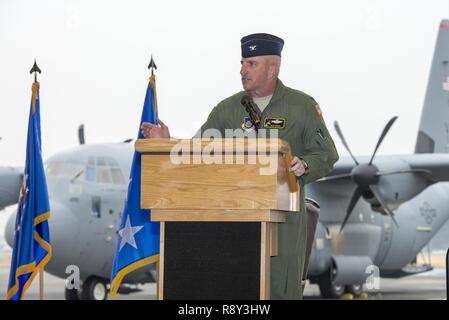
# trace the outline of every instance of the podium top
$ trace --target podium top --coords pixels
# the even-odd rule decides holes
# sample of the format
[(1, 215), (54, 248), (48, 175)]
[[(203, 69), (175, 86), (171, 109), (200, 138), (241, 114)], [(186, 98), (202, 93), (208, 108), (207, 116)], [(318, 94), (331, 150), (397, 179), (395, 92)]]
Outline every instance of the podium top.
[(211, 149), (215, 151), (220, 150), (227, 151), (231, 150), (235, 152), (250, 153), (264, 152), (269, 153), (291, 154), (291, 149), (289, 143), (281, 139), (243, 138), (207, 139), (202, 139), (198, 138), (196, 139), (140, 139), (135, 142), (135, 150), (141, 153), (169, 153), (184, 148), (188, 148), (192, 153), (194, 152), (203, 151), (206, 147), (210, 153)]
[[(135, 150), (140, 153), (148, 155), (165, 155), (169, 156), (182, 154), (183, 155), (193, 155), (202, 154), (218, 156), (233, 154), (238, 155), (267, 155), (283, 158), (281, 166), (284, 168), (286, 178), (291, 192), (297, 192), (298, 188), (297, 184), (296, 177), (290, 170), (292, 158), (290, 145), (282, 139), (250, 138), (205, 139), (197, 138), (195, 139), (140, 139), (135, 142)], [(240, 185), (243, 184), (241, 177), (247, 174), (240, 167), (236, 167), (236, 171), (231, 174), (237, 174), (238, 178), (234, 184)], [(212, 172), (215, 172), (216, 168), (211, 168)], [(277, 207), (272, 207), (269, 209), (277, 209)], [(194, 173), (189, 171), (189, 175)], [(169, 167), (165, 166), (165, 170)]]

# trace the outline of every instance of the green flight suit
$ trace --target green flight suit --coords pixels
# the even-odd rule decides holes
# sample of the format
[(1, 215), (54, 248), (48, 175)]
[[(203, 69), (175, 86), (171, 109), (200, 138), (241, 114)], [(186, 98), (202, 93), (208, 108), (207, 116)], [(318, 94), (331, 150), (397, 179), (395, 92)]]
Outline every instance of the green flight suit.
[[(293, 155), (298, 156), (308, 164), (308, 170), (306, 174), (298, 178), (300, 189), (300, 213), (288, 213), (287, 222), (279, 225), (278, 240), (278, 249), (279, 255), (271, 258), (271, 276), (270, 281), (271, 299), (302, 299), (301, 281), (303, 273), (307, 239), (307, 217), (305, 209), (305, 194), (304, 185), (324, 176), (330, 172), (334, 164), (339, 158), (333, 141), (327, 129), (321, 114), (319, 107), (313, 98), (300, 91), (284, 86), (281, 81), (277, 80), (275, 91), (268, 105), (262, 113), (257, 109), (261, 122), (261, 129), (263, 129), (266, 121), (275, 118), (278, 128), (278, 137), (289, 142)], [(222, 101), (213, 109), (208, 118), (201, 128), (201, 134), (207, 129), (218, 129), (224, 139), (225, 129), (241, 129), (248, 115), (245, 109), (241, 104), (241, 99), (246, 92), (242, 91)]]

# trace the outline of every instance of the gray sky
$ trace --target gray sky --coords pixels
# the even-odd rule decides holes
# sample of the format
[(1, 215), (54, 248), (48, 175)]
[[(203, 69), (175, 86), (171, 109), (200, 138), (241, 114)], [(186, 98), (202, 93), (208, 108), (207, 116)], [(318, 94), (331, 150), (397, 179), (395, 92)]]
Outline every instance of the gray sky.
[(0, 0), (0, 165), (23, 165), (32, 78), (28, 73), (35, 57), (44, 73), (40, 74), (43, 152), (44, 159), (64, 149), (77, 145), (77, 128), (80, 123), (85, 123), (87, 143), (95, 143), (119, 141), (136, 136), (149, 73), (147, 66), (152, 53), (158, 67), (157, 74), (159, 113), (162, 120), (169, 125), (173, 137), (190, 138), (219, 101), (240, 90), (240, 38), (250, 33), (265, 32), (276, 34), (285, 40), (280, 78), (288, 85), (312, 95), (320, 103), (326, 121), (336, 141), (341, 156), (347, 155), (335, 134), (332, 124), (337, 119), (355, 155), (370, 154), (386, 121), (394, 115), (400, 116), (378, 153), (383, 154), (413, 153), (437, 32), (440, 20), (449, 17), (449, 4), (448, 0), (332, 1), (169, 1), (44, 1)]

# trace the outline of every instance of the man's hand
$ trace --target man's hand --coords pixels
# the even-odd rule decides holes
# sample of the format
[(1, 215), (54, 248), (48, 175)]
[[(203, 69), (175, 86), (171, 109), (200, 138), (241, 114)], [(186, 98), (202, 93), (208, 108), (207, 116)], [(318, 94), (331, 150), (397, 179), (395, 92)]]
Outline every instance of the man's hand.
[(296, 176), (300, 177), (306, 173), (306, 169), (303, 162), (296, 156), (295, 156), (292, 158), (290, 171), (292, 171), (295, 175)]
[(158, 118), (159, 125), (155, 125), (148, 122), (143, 122), (141, 126), (141, 131), (145, 139), (146, 138), (170, 138), (169, 128), (159, 119)]

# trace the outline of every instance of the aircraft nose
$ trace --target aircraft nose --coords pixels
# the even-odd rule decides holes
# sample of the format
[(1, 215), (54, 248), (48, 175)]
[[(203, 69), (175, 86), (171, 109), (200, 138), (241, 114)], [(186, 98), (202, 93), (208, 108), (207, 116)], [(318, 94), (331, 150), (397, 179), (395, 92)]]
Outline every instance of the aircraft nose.
[(76, 217), (68, 207), (57, 201), (50, 201), (51, 209), (51, 216), (49, 221), (50, 231), (50, 237), (52, 244), (56, 244), (56, 242), (63, 242), (69, 244), (73, 242), (78, 230)]
[(0, 208), (16, 203), (18, 201), (19, 193), (22, 182), (22, 173), (18, 169), (10, 168), (0, 168), (0, 177), (1, 175), (0, 184)]
[[(75, 216), (70, 211), (67, 207), (59, 203), (60, 202), (51, 201), (50, 205), (51, 209), (51, 215), (49, 220), (50, 236), (50, 241), (53, 247), (53, 251), (60, 248), (67, 248), (72, 246), (78, 230)], [(6, 241), (11, 248), (13, 247), (17, 211), (14, 211), (9, 218), (6, 224), (5, 231), (5, 235)]]
[(12, 248), (13, 247), (14, 237), (14, 233), (15, 223), (16, 219), (17, 211), (14, 211), (10, 216), (7, 221), (5, 228), (5, 232), (4, 233), (7, 244)]

